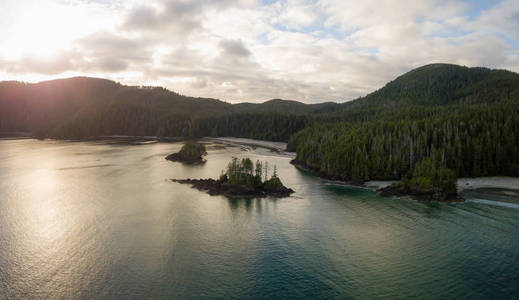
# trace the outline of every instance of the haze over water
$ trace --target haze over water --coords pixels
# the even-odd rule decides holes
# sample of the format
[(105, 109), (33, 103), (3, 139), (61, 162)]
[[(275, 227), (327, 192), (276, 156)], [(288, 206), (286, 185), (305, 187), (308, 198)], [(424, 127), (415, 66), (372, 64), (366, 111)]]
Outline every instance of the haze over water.
[[(519, 299), (519, 209), (478, 203), (448, 204), (425, 204), (406, 199), (381, 198), (372, 190), (334, 185), (299, 171), (289, 164), (290, 157), (273, 154), (263, 148), (245, 152), (238, 148), (210, 149), (204, 166), (186, 166), (164, 160), (165, 155), (179, 150), (181, 143), (163, 143), (131, 145), (108, 142), (77, 142), (18, 140), (1, 140), (0, 145), (0, 298), (181, 298), (308, 298), (477, 299)], [(297, 192), (292, 197), (281, 199), (230, 200), (221, 196), (211, 196), (185, 185), (170, 182), (169, 178), (198, 178), (217, 177), (232, 156), (263, 160), (277, 166), (278, 173), (284, 184)]]

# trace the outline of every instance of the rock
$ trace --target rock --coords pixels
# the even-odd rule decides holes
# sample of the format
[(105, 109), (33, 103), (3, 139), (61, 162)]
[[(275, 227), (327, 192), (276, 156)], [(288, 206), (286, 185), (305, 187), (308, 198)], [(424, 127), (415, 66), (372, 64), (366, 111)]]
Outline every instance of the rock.
[(192, 187), (202, 191), (205, 191), (211, 195), (223, 195), (232, 198), (253, 198), (271, 196), (280, 198), (289, 196), (295, 192), (291, 189), (284, 186), (274, 190), (267, 190), (260, 188), (255, 189), (242, 185), (236, 185), (223, 181), (211, 179), (171, 179), (171, 181), (183, 184), (190, 184)]

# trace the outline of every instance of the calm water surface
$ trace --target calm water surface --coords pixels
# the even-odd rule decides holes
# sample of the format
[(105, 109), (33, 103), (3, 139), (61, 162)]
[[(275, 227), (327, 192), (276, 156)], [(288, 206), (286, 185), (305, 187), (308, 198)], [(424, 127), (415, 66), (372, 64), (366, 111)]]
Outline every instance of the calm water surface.
[[(72, 142), (21, 140), (2, 140), (0, 144), (0, 298), (129, 299), (249, 298), (398, 299), (519, 299), (519, 209), (474, 203), (456, 204), (422, 204), (411, 200), (382, 198), (369, 190), (333, 185), (298, 171), (289, 164), (290, 157), (276, 156), (263, 149), (246, 152), (238, 148), (216, 149), (210, 151), (205, 166), (186, 166), (164, 160), (164, 156), (180, 148), (180, 144), (159, 143), (140, 145), (126, 145), (102, 142)], [(168, 181), (172, 178), (217, 177), (232, 156), (264, 160), (277, 165), (279, 175), (285, 184), (296, 191), (293, 197), (283, 199), (229, 200), (220, 196), (210, 196), (189, 187)]]

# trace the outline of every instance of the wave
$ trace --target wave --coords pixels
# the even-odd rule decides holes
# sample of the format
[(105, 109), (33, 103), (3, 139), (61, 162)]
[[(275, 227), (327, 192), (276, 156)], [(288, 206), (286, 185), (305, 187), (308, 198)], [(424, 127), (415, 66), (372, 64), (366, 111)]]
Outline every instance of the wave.
[(467, 202), (471, 202), (489, 205), (498, 206), (504, 207), (513, 208), (519, 209), (519, 204), (511, 203), (507, 202), (503, 202), (490, 200), (481, 199), (477, 198), (472, 198), (474, 199), (469, 199), (465, 201)]

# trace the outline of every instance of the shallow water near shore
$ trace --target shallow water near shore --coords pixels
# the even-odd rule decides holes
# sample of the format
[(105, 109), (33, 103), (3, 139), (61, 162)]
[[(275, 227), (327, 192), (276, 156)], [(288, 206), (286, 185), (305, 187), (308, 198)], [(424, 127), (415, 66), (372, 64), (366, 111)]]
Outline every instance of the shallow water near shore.
[[(298, 170), (289, 163), (291, 157), (259, 148), (211, 147), (205, 165), (185, 165), (164, 160), (165, 156), (180, 149), (181, 143), (159, 143), (125, 144), (109, 142), (79, 142), (20, 140), (0, 140), (0, 298), (97, 298), (101, 299), (222, 298), (263, 299), (299, 298), (334, 299), (354, 298), (371, 299), (389, 298), (394, 299), (519, 299), (519, 208), (485, 204), (485, 193), (467, 194), (469, 202), (457, 204), (420, 203), (409, 199), (382, 198), (369, 189), (332, 184)], [(290, 198), (234, 199), (210, 195), (168, 180), (172, 178), (217, 178), (232, 156), (263, 160), (275, 165), (284, 184), (296, 191)]]

